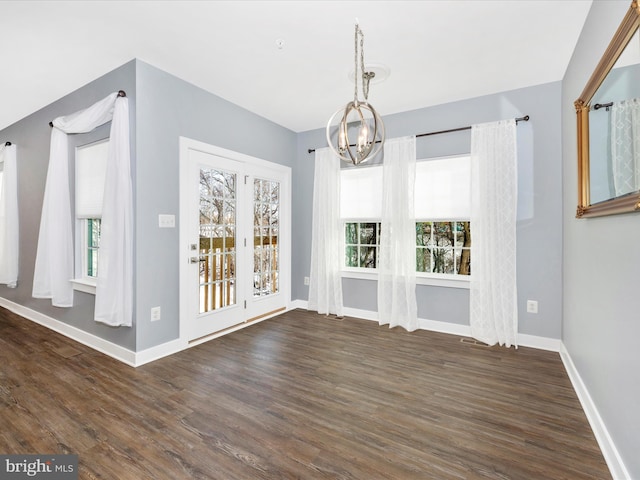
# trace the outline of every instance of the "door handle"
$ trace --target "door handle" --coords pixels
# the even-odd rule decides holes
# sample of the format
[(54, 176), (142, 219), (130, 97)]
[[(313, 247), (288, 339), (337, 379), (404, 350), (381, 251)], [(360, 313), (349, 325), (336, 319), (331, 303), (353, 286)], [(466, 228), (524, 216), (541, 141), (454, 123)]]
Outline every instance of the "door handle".
[(189, 262), (189, 263), (194, 264), (201, 262), (203, 262), (207, 260), (207, 258), (203, 256), (204, 257), (190, 257)]

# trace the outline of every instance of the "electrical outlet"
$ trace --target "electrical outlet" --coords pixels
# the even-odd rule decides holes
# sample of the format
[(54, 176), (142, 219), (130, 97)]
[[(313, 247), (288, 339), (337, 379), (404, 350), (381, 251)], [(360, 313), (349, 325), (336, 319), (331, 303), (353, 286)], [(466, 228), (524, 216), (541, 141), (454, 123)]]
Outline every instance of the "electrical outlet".
[(152, 307), (151, 310), (151, 321), (157, 321), (161, 319), (161, 307), (159, 306), (155, 307)]
[(538, 302), (534, 300), (527, 300), (527, 311), (528, 313), (537, 314), (538, 312)]
[(304, 285), (308, 286), (309, 285), (310, 281), (309, 277), (304, 277)]

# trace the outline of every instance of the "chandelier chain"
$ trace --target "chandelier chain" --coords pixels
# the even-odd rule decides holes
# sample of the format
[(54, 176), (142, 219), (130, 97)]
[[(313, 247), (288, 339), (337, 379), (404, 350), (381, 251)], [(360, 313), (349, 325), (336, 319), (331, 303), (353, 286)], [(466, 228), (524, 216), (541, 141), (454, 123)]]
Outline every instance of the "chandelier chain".
[(355, 27), (354, 42), (354, 64), (355, 68), (354, 75), (354, 102), (357, 106), (358, 100), (358, 40), (360, 29), (358, 24), (356, 23)]
[[(359, 102), (358, 93), (358, 80), (361, 79), (362, 83), (362, 88), (365, 101), (368, 101), (369, 85), (370, 77), (365, 73), (364, 54), (364, 34), (357, 23), (355, 27), (354, 44), (354, 102), (357, 106)], [(360, 61), (360, 68), (358, 67), (358, 60)], [(358, 51), (360, 55), (358, 59)]]
[(362, 31), (358, 28), (360, 32), (360, 55), (361, 71), (362, 85), (363, 93), (365, 101), (368, 101), (369, 85), (369, 78), (365, 72), (364, 55), (364, 35)]

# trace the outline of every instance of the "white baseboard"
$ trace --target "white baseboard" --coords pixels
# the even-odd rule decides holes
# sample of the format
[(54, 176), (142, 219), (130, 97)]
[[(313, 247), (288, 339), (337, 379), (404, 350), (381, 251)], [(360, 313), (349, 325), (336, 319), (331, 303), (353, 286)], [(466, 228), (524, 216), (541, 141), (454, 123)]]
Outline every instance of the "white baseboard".
[(0, 297), (0, 305), (10, 311), (25, 318), (48, 328), (91, 348), (131, 366), (136, 367), (136, 354), (132, 351), (65, 323), (29, 308)]
[(308, 302), (303, 300), (292, 300), (290, 304), (290, 309), (296, 309), (298, 308), (303, 309), (307, 309), (308, 307)]
[(518, 334), (518, 345), (524, 347), (529, 347), (538, 349), (556, 352), (560, 352), (562, 341), (558, 339), (551, 338), (519, 333)]
[(176, 339), (135, 353), (135, 368), (140, 366), (181, 351), (185, 349), (184, 342), (179, 339)]
[(611, 474), (614, 480), (630, 480), (631, 477), (600, 415), (598, 410), (589, 393), (565, 345), (561, 341), (560, 355), (568, 375), (593, 431)]
[[(418, 323), (419, 329), (466, 337), (471, 337), (471, 330), (469, 325), (465, 325), (433, 320), (423, 319), (418, 318)], [(518, 333), (518, 345), (528, 347), (544, 350), (559, 352), (562, 340)], [(378, 322), (378, 312), (344, 307), (344, 314), (347, 316), (374, 321)], [(303, 300), (296, 300), (292, 302), (292, 308), (308, 309), (308, 302)]]

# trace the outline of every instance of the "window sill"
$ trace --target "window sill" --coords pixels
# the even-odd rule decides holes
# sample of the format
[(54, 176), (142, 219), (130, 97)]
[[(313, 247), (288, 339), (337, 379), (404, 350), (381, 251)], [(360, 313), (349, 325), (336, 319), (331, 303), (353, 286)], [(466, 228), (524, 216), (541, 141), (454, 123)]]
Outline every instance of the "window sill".
[[(441, 274), (443, 275), (435, 275), (417, 274), (416, 279), (416, 284), (420, 285), (467, 289), (470, 289), (470, 276), (461, 277), (461, 276)], [(361, 280), (377, 281), (377, 271), (367, 272), (352, 270), (342, 270), (341, 275), (344, 278), (363, 279)]]
[(74, 291), (80, 291), (86, 293), (96, 295), (96, 284), (94, 281), (83, 279), (72, 279), (71, 281)]

